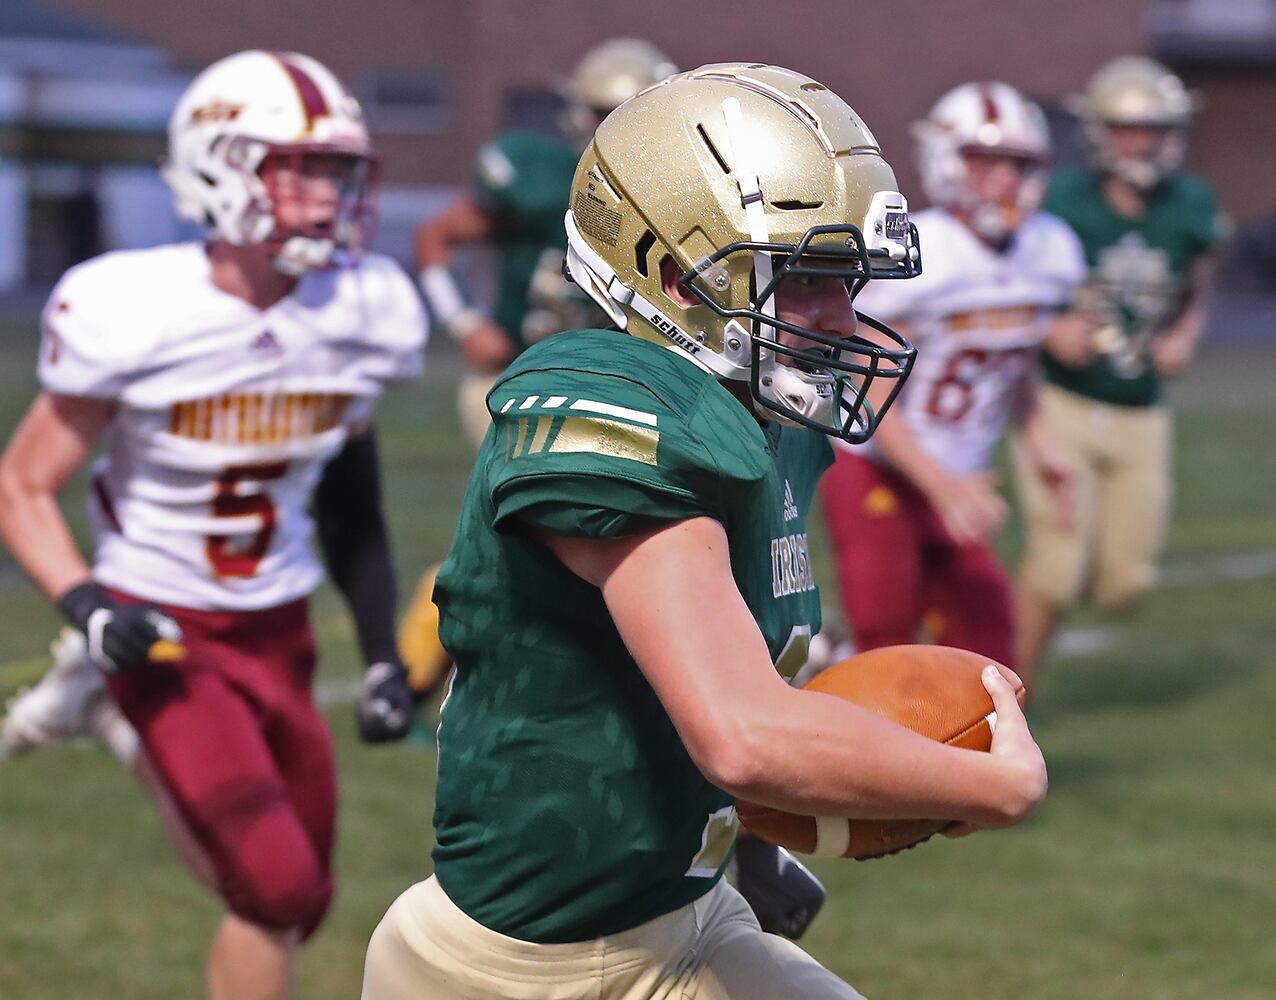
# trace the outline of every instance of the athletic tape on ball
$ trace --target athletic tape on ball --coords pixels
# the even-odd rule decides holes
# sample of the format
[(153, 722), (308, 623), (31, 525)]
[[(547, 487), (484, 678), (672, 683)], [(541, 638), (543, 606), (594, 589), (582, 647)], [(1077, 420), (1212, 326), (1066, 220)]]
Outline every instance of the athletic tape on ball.
[(816, 833), (815, 845), (812, 854), (817, 857), (840, 858), (845, 854), (850, 845), (850, 825), (845, 817), (815, 817)]

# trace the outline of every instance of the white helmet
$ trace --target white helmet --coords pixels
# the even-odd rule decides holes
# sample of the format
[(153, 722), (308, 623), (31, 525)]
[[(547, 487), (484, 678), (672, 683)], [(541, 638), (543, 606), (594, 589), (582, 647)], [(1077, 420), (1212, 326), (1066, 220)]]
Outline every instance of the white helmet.
[[(236, 245), (275, 244), (275, 266), (291, 276), (328, 265), (337, 251), (355, 252), (362, 243), (371, 207), (368, 191), (375, 160), (359, 104), (324, 65), (297, 53), (250, 50), (220, 59), (197, 76), (179, 100), (169, 122), (169, 155), (161, 170), (174, 195), (176, 210), (183, 217), (206, 225), (214, 237)], [(260, 169), (268, 156), (304, 156), (308, 154), (350, 156), (353, 167), (339, 199), (336, 217), (322, 232), (286, 231), (280, 223)]]
[[(918, 143), (918, 161), (924, 188), (931, 202), (962, 214), (979, 235), (994, 242), (1004, 241), (1038, 208), (1043, 197), (1051, 152), (1048, 128), (1042, 110), (1013, 87), (999, 81), (961, 84), (943, 95), (924, 119), (912, 127)], [(970, 188), (964, 154), (973, 150), (1022, 158), (1028, 166), (1013, 204), (980, 201)]]

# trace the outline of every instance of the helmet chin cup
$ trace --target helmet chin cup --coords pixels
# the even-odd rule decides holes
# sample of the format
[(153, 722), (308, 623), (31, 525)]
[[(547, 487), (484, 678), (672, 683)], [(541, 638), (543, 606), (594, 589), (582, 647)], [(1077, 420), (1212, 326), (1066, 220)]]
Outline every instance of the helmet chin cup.
[(815, 424), (833, 427), (835, 379), (827, 373), (807, 373), (779, 363), (772, 352), (764, 352), (760, 360), (757, 397), (762, 397), (755, 401), (755, 410), (763, 417), (791, 427), (800, 427)]
[(282, 273), (291, 277), (299, 277), (308, 272), (326, 267), (332, 262), (336, 249), (335, 240), (298, 236), (294, 236), (285, 240), (273, 258), (274, 267)]
[(1113, 163), (1113, 173), (1119, 178), (1140, 191), (1150, 191), (1159, 181), (1162, 173), (1151, 161), (1133, 158), (1118, 158)]
[(998, 203), (984, 202), (973, 206), (969, 213), (970, 226), (980, 237), (992, 244), (1002, 244), (1008, 240), (1017, 227), (1018, 221), (1007, 207)]

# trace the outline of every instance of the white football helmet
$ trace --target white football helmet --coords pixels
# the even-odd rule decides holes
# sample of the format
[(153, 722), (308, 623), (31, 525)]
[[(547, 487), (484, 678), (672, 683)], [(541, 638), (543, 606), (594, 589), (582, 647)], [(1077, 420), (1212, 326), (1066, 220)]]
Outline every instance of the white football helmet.
[[(169, 122), (169, 155), (161, 170), (174, 195), (178, 214), (206, 226), (213, 237), (236, 245), (267, 244), (273, 247), (275, 266), (290, 276), (329, 265), (338, 251), (356, 252), (365, 240), (372, 207), (370, 188), (375, 160), (359, 104), (325, 66), (302, 54), (252, 50), (225, 57), (198, 74), (179, 100)], [(299, 170), (305, 156), (349, 157), (351, 169), (342, 177), (335, 216), (321, 225), (303, 230), (282, 226), (260, 170), (269, 157), (291, 157)]]
[[(1039, 206), (1044, 195), (1051, 152), (1050, 137), (1042, 109), (1010, 85), (998, 82), (976, 82), (959, 85), (942, 96), (925, 118), (912, 127), (918, 146), (918, 160), (923, 186), (931, 202), (962, 215), (979, 235), (995, 243), (1004, 242)], [(1009, 156), (1024, 161), (1022, 180), (1012, 203), (981, 200), (971, 188), (964, 153), (979, 152)]]
[[(1143, 56), (1122, 56), (1107, 63), (1092, 76), (1084, 94), (1067, 98), (1066, 105), (1081, 121), (1095, 160), (1100, 169), (1121, 178), (1138, 189), (1151, 190), (1165, 177), (1181, 168), (1186, 155), (1188, 126), (1202, 103), (1199, 95), (1186, 89), (1181, 79), (1162, 64)], [(1163, 130), (1164, 134), (1149, 155), (1137, 157), (1120, 154), (1115, 147), (1110, 130), (1123, 127)]]

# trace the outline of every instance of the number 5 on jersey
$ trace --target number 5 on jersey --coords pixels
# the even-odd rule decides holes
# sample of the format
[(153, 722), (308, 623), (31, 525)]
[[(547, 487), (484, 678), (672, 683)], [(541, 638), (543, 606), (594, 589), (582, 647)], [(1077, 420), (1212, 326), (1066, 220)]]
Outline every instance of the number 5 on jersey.
[[(242, 578), (254, 575), (271, 542), (277, 521), (277, 508), (262, 484), (285, 477), (288, 469), (287, 461), (228, 467), (216, 480), (216, 493), (211, 504), (213, 518), (240, 518), (256, 516), (260, 522), (256, 531), (251, 533), (210, 534), (206, 536), (206, 553), (209, 562), (218, 578)], [(256, 484), (259, 491), (243, 494), (239, 493), (241, 484)]]

